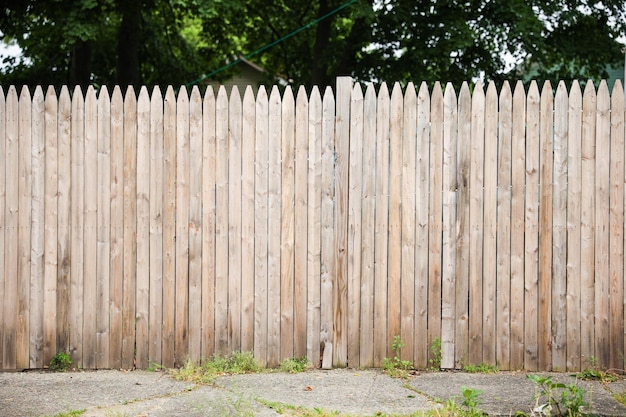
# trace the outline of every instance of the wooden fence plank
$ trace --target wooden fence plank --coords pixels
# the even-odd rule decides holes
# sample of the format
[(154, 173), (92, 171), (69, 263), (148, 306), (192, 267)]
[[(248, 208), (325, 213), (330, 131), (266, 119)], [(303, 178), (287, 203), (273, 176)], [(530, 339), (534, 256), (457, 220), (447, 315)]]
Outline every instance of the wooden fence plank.
[(98, 168), (98, 111), (95, 91), (91, 85), (86, 91), (85, 106), (84, 169), (83, 175), (84, 179), (84, 272), (84, 293), (82, 302), (84, 307), (83, 322), (83, 366), (88, 369), (94, 369), (97, 363), (96, 346), (97, 334), (97, 306), (98, 244), (97, 240), (98, 182), (97, 176)]
[(575, 81), (572, 85), (569, 96), (568, 105), (568, 143), (567, 180), (568, 184), (567, 191), (567, 299), (568, 300), (566, 313), (567, 317), (567, 370), (572, 371), (580, 368), (581, 362), (580, 358), (581, 346), (581, 256), (581, 201), (582, 167), (581, 140), (582, 108), (582, 96), (579, 82)]
[(594, 316), (595, 320), (594, 355), (598, 366), (605, 370), (609, 365), (609, 319), (610, 309), (609, 305), (610, 263), (606, 256), (610, 254), (610, 224), (609, 220), (610, 208), (610, 156), (612, 152), (610, 145), (610, 98), (607, 84), (603, 79), (597, 91), (596, 112), (596, 130), (595, 153), (596, 172), (594, 193), (595, 197), (595, 307)]
[(188, 331), (189, 359), (197, 363), (201, 360), (202, 324), (202, 236), (202, 168), (203, 160), (200, 156), (202, 155), (202, 104), (202, 99), (198, 87), (194, 86), (190, 95), (189, 124), (189, 219), (188, 225), (189, 233), (188, 298)]
[(255, 218), (254, 227), (255, 249), (255, 259), (254, 296), (255, 302), (254, 307), (255, 311), (254, 334), (254, 357), (262, 365), (267, 365), (268, 345), (268, 251), (269, 233), (268, 229), (269, 145), (268, 139), (269, 119), (269, 107), (267, 92), (262, 85), (257, 94), (255, 108), (255, 140)]
[(255, 266), (254, 237), (255, 219), (254, 206), (255, 192), (254, 187), (255, 175), (254, 171), (255, 155), (255, 101), (252, 89), (249, 85), (245, 90), (243, 105), (242, 149), (242, 266), (241, 307), (242, 311), (241, 324), (241, 351), (253, 351), (254, 343), (254, 290)]
[(241, 219), (242, 211), (242, 181), (241, 177), (242, 169), (241, 165), (242, 145), (242, 107), (241, 98), (236, 85), (231, 92), (229, 102), (228, 151), (228, 229), (228, 342), (229, 352), (241, 350), (241, 312), (242, 258), (241, 237), (242, 223)]
[(497, 285), (496, 273), (497, 267), (497, 189), (498, 167), (498, 144), (497, 140), (498, 122), (498, 98), (494, 83), (492, 80), (488, 85), (485, 99), (484, 132), (484, 170), (483, 183), (484, 187), (483, 206), (483, 290), (482, 298), (483, 308), (483, 333), (482, 337), (483, 351), (483, 357), (482, 362), (494, 365), (496, 364), (496, 307), (497, 299), (496, 295)]
[(455, 301), (457, 249), (456, 243), (457, 201), (457, 139), (458, 119), (457, 96), (452, 84), (448, 83), (445, 87), (443, 117), (443, 154), (442, 187), (442, 266), (441, 274), (442, 288), (441, 313), (441, 351), (442, 357), (441, 368), (452, 370), (455, 366), (455, 320), (456, 314)]
[(375, 291), (374, 283), (375, 261), (375, 202), (376, 192), (375, 188), (376, 170), (376, 116), (376, 97), (374, 86), (370, 84), (366, 90), (364, 101), (363, 130), (363, 178), (362, 201), (362, 236), (361, 249), (362, 253), (361, 276), (361, 302), (360, 321), (361, 325), (360, 336), (360, 367), (372, 367), (374, 363), (374, 313)]
[(525, 356), (524, 361), (525, 369), (533, 371), (538, 369), (538, 344), (537, 325), (538, 285), (539, 211), (538, 199), (539, 195), (539, 136), (540, 98), (537, 84), (533, 81), (530, 86), (527, 96), (526, 124), (527, 128), (526, 139), (526, 188), (525, 227), (525, 299), (524, 303), (525, 313)]
[(82, 348), (83, 334), (84, 260), (84, 185), (85, 181), (84, 174), (84, 98), (79, 86), (74, 89), (72, 97), (71, 134), (71, 175), (70, 198), (70, 235), (71, 239), (70, 248), (71, 259), (70, 268), (70, 302), (69, 306), (70, 344), (70, 353), (72, 360), (77, 367), (83, 367), (83, 353)]
[(4, 91), (0, 85), (0, 179), (0, 270), (0, 323), (4, 323), (0, 328), (0, 369), (5, 369), (3, 363), (4, 333), (5, 331), (4, 324), (5, 286), (6, 276), (5, 271), (5, 234), (6, 230), (5, 215), (6, 187), (5, 179), (6, 177), (6, 137), (6, 101)]
[[(111, 189), (110, 193), (111, 229), (111, 247), (109, 292), (110, 296), (110, 351), (109, 364), (111, 368), (121, 368), (122, 337), (122, 298), (124, 239), (124, 213), (123, 209), (124, 199), (123, 187), (124, 181), (123, 171), (124, 157), (124, 137), (123, 100), (120, 88), (115, 86), (111, 100), (111, 162), (110, 177)], [(59, 213), (63, 213), (60, 197), (59, 204)], [(59, 161), (59, 168), (63, 168), (61, 155)], [(59, 221), (59, 238), (61, 238), (61, 225)], [(62, 187), (60, 172), (59, 191)]]
[[(45, 154), (44, 161), (45, 167), (44, 174), (45, 178), (44, 183), (44, 221), (45, 229), (43, 238), (44, 242), (43, 334), (43, 364), (47, 365), (58, 352), (56, 343), (57, 327), (56, 319), (57, 311), (58, 241), (58, 150), (58, 100), (54, 89), (51, 85), (47, 90), (45, 98), (44, 139)], [(4, 165), (2, 161), (4, 156), (4, 116), (0, 115), (0, 173), (4, 174)], [(0, 181), (0, 217), (4, 217), (4, 181)], [(2, 270), (4, 251), (3, 247), (4, 229), (0, 233), (0, 270)], [(2, 309), (0, 309), (0, 322), (2, 322)], [(3, 279), (0, 279), (0, 286), (3, 286)], [(0, 293), (0, 302), (4, 301)], [(0, 113), (5, 113), (1, 107)]]
[(318, 88), (314, 86), (309, 97), (308, 116), (308, 145), (307, 212), (307, 294), (306, 317), (306, 355), (310, 363), (316, 368), (321, 367), (320, 344), (321, 312), (321, 203), (322, 196), (321, 191), (321, 179), (322, 175), (321, 164), (322, 138), (322, 99)]
[[(19, 188), (18, 184), (19, 172), (18, 160), (19, 156), (18, 124), (19, 110), (19, 105), (16, 88), (10, 85), (6, 98), (6, 115), (5, 148), (6, 180), (5, 225), (5, 242), (18, 242), (19, 212)], [(2, 361), (4, 369), (16, 369), (16, 339), (17, 317), (17, 302), (16, 297), (18, 289), (18, 252), (16, 244), (6, 244), (5, 249), (4, 287), (5, 297), (3, 305), (4, 310), (3, 315), (4, 323)]]
[(308, 116), (309, 112), (307, 95), (304, 86), (300, 86), (297, 93), (295, 113), (295, 176), (294, 239), (294, 357), (301, 358), (307, 355), (307, 296), (308, 232), (307, 217), (308, 191), (307, 187), (308, 165), (308, 133), (309, 125)]
[(362, 226), (361, 220), (362, 214), (362, 208), (361, 204), (362, 192), (363, 152), (363, 97), (361, 85), (357, 83), (353, 86), (350, 107), (350, 131), (348, 185), (349, 192), (348, 201), (348, 221), (347, 248), (348, 252), (347, 261), (347, 285), (348, 303), (346, 307), (347, 322), (348, 366), (355, 367), (360, 363), (360, 310), (361, 268), (362, 252), (361, 254)]
[(127, 90), (124, 100), (124, 122), (123, 135), (124, 157), (123, 174), (124, 178), (123, 189), (124, 200), (123, 205), (123, 272), (122, 295), (122, 368), (127, 369), (133, 368), (134, 364), (135, 344), (136, 285), (137, 273), (137, 146), (137, 100), (134, 90), (131, 85)]
[(175, 246), (176, 236), (176, 163), (177, 156), (176, 135), (176, 99), (173, 88), (169, 86), (166, 91), (164, 103), (163, 152), (163, 179), (164, 183), (163, 200), (163, 296), (162, 353), (162, 366), (172, 367), (181, 360), (175, 357), (175, 290), (176, 264), (175, 258), (176, 250)]
[(525, 277), (524, 273), (525, 257), (524, 235), (525, 231), (525, 183), (526, 163), (525, 158), (526, 104), (526, 96), (522, 82), (518, 81), (514, 89), (512, 110), (511, 159), (511, 247), (510, 322), (510, 334), (511, 338), (510, 353), (510, 369), (521, 369), (524, 365), (524, 299)]
[[(428, 333), (427, 344), (429, 365), (440, 367), (436, 360), (440, 352), (435, 353), (431, 348), (441, 346), (441, 310), (442, 230), (442, 187), (443, 165), (443, 96), (440, 82), (436, 82), (433, 88), (430, 109), (430, 120), (431, 124), (430, 135), (430, 167), (428, 193), (429, 206), (428, 213), (428, 315)], [(423, 154), (427, 153), (424, 146), (418, 144), (418, 153)], [(425, 131), (418, 122), (418, 129), (420, 133)], [(425, 92), (425, 88), (420, 88), (420, 97)], [(418, 217), (418, 225), (422, 223)], [(421, 185), (427, 182), (422, 180)], [(427, 141), (426, 136), (422, 140)]]
[(18, 134), (19, 148), (18, 158), (19, 172), (18, 186), (19, 192), (18, 201), (19, 205), (17, 242), (18, 250), (17, 289), (17, 315), (15, 347), (16, 351), (16, 367), (20, 369), (29, 368), (29, 349), (30, 295), (31, 267), (32, 189), (32, 103), (30, 93), (27, 86), (23, 86), (19, 98)]
[(335, 198), (334, 174), (335, 170), (335, 99), (331, 87), (326, 87), (322, 101), (322, 181), (321, 185), (322, 199), (322, 217), (321, 222), (322, 232), (321, 275), (320, 302), (321, 306), (320, 321), (320, 359), (323, 368), (330, 368), (332, 364), (333, 352), (333, 321), (334, 313), (333, 308), (334, 286), (333, 277), (335, 273), (335, 250), (334, 246), (335, 238), (334, 224)]
[[(417, 349), (424, 350), (420, 347), (416, 346), (415, 341), (425, 341), (424, 335), (415, 334), (415, 325), (416, 311), (422, 310), (423, 305), (416, 305), (415, 299), (416, 289), (420, 294), (424, 294), (425, 287), (415, 288), (416, 281), (423, 285), (423, 279), (416, 280), (416, 169), (417, 145), (417, 117), (418, 107), (416, 90), (413, 83), (409, 81), (404, 96), (402, 120), (400, 124), (401, 131), (399, 160), (401, 164), (401, 176), (396, 178), (401, 179), (400, 190), (401, 195), (400, 208), (401, 221), (399, 235), (401, 242), (399, 288), (400, 312), (400, 336), (404, 346), (399, 354), (401, 359), (414, 363)], [(419, 109), (423, 117), (428, 119), (428, 107), (424, 106)]]
[(175, 290), (175, 356), (177, 365), (182, 365), (183, 361), (187, 360), (189, 352), (189, 312), (188, 308), (189, 300), (189, 237), (190, 233), (189, 222), (190, 175), (189, 108), (189, 95), (184, 87), (178, 91), (176, 106), (176, 227), (175, 261), (176, 263)]
[(611, 164), (610, 171), (611, 181), (610, 202), (611, 206), (610, 221), (610, 272), (609, 295), (610, 308), (609, 317), (609, 360), (608, 367), (612, 369), (624, 369), (624, 358), (622, 353), (624, 349), (624, 282), (623, 278), (624, 264), (624, 191), (623, 187), (624, 179), (624, 141), (625, 137), (624, 124), (624, 91), (619, 80), (615, 84), (611, 98), (611, 111), (610, 152)]
[(326, 87), (322, 102), (321, 161), (322, 172), (321, 177), (321, 192), (322, 196), (321, 209), (321, 274), (320, 303), (321, 307), (320, 318), (320, 355), (323, 368), (330, 368), (332, 364), (333, 350), (333, 299), (334, 289), (333, 276), (335, 272), (334, 237), (334, 173), (335, 156), (334, 151), (335, 107), (335, 101), (331, 87)]
[(161, 364), (162, 360), (163, 316), (163, 211), (164, 173), (163, 169), (164, 159), (164, 136), (163, 99), (160, 88), (155, 85), (150, 100), (150, 140), (149, 144), (150, 170), (149, 205), (149, 263), (150, 267), (149, 284), (149, 332), (148, 359), (149, 363)]
[(30, 260), (31, 264), (29, 290), (29, 320), (29, 368), (40, 368), (44, 366), (43, 357), (44, 335), (43, 331), (44, 313), (43, 307), (44, 303), (44, 277), (44, 236), (45, 214), (45, 110), (43, 91), (40, 86), (37, 86), (32, 99), (32, 145), (31, 149), (32, 179), (31, 197), (32, 201), (31, 234), (31, 247)]
[(268, 267), (268, 310), (267, 365), (271, 367), (278, 365), (281, 359), (281, 296), (280, 291), (281, 283), (281, 190), (281, 100), (278, 87), (274, 86), (271, 91), (269, 99), (269, 115), (268, 138), (269, 143), (268, 190), (268, 253), (267, 257)]
[(538, 365), (539, 369), (551, 369), (552, 356), (551, 347), (552, 340), (551, 317), (552, 242), (553, 172), (553, 145), (552, 141), (554, 121), (553, 110), (554, 97), (550, 83), (546, 81), (541, 91), (540, 120), (539, 192), (539, 240), (538, 311)]
[(215, 352), (215, 282), (216, 278), (215, 269), (215, 233), (216, 229), (215, 218), (216, 208), (215, 201), (216, 179), (216, 105), (214, 91), (210, 86), (205, 92), (203, 100), (203, 106), (202, 185), (202, 320), (202, 343), (201, 358), (205, 360), (213, 356)]
[(137, 105), (137, 160), (136, 189), (137, 193), (136, 210), (137, 222), (136, 231), (137, 235), (136, 298), (136, 310), (135, 325), (136, 329), (135, 350), (135, 366), (141, 369), (146, 368), (149, 364), (149, 351), (150, 277), (150, 186), (151, 178), (150, 165), (151, 161), (150, 148), (150, 99), (147, 89), (144, 85), (140, 90)]
[(294, 264), (295, 260), (294, 247), (294, 228), (295, 214), (294, 210), (295, 198), (294, 172), (295, 166), (294, 160), (295, 154), (295, 104), (292, 89), (288, 86), (283, 93), (282, 107), (281, 152), (282, 161), (281, 172), (281, 229), (280, 274), (281, 278), (280, 291), (280, 360), (293, 357), (294, 341)]
[(510, 370), (510, 348), (511, 332), (510, 328), (511, 312), (511, 191), (512, 184), (511, 175), (511, 165), (512, 105), (512, 96), (509, 83), (505, 81), (501, 90), (499, 98), (498, 131), (497, 217), (496, 282), (497, 287), (496, 308), (496, 363), (500, 369)]
[(390, 112), (390, 97), (386, 82), (380, 86), (377, 99), (376, 128), (376, 137), (375, 194), (376, 215), (375, 222), (375, 234), (374, 291), (376, 295), (374, 302), (374, 366), (380, 367), (388, 354), (387, 310), (388, 244), (388, 231), (389, 219), (387, 215), (389, 200), (389, 180)]
[(484, 223), (483, 211), (484, 157), (484, 128), (485, 98), (482, 85), (477, 84), (474, 89), (472, 97), (471, 139), (470, 162), (470, 183), (469, 187), (470, 199), (470, 209), (469, 264), (469, 353), (468, 360), (470, 364), (478, 364), (483, 362), (483, 336), (482, 332), (483, 322), (483, 293), (482, 288), (483, 266), (483, 249), (482, 245), (484, 233), (483, 227)]
[[(416, 308), (415, 327), (415, 337), (422, 342), (415, 344), (414, 364), (422, 369), (428, 365), (429, 342), (430, 338), (438, 334), (439, 330), (432, 329), (429, 333), (428, 325), (439, 326), (436, 322), (428, 323), (428, 312), (429, 298), (434, 295), (430, 286), (429, 255), (429, 234), (430, 230), (429, 219), (429, 186), (430, 177), (429, 173), (431, 156), (429, 148), (430, 136), (431, 104), (428, 89), (426, 83), (422, 82), (418, 93), (417, 104), (418, 109), (417, 134), (416, 187), (415, 208), (416, 212), (415, 225), (416, 229), (415, 236), (416, 246), (415, 250), (416, 262), (415, 272), (417, 289), (415, 303)], [(434, 287), (435, 292), (441, 288)], [(395, 181), (392, 176), (389, 181)]]
[[(403, 104), (402, 90), (398, 82), (392, 88), (390, 110), (389, 159), (389, 200), (388, 213), (389, 217), (388, 224), (388, 260), (387, 287), (387, 330), (386, 343), (390, 347), (396, 336), (401, 337), (401, 305), (398, 301), (401, 296), (402, 224), (402, 176), (402, 138)], [(425, 334), (416, 329), (421, 337)]]
[(458, 129), (457, 182), (458, 187), (457, 200), (458, 205), (456, 227), (457, 231), (456, 240), (457, 249), (455, 303), (456, 318), (455, 335), (455, 368), (461, 368), (466, 365), (469, 358), (469, 305), (468, 301), (469, 293), (469, 266), (470, 244), (470, 179), (471, 157), (471, 97), (468, 84), (463, 82), (459, 93), (458, 106)]
[(552, 369), (566, 371), (567, 327), (566, 323), (567, 267), (567, 152), (567, 121), (568, 105), (567, 90), (564, 82), (560, 82), (557, 88), (554, 106), (554, 138), (553, 142), (554, 154), (553, 193), (552, 262), (552, 353)]
[(339, 367), (345, 367), (347, 363), (347, 310), (348, 306), (347, 283), (347, 243), (348, 201), (349, 193), (348, 182), (349, 160), (349, 128), (350, 100), (352, 88), (352, 79), (348, 77), (338, 77), (337, 82), (337, 88), (335, 134), (335, 154), (336, 159), (335, 174), (335, 275), (333, 311), (333, 335), (334, 342), (333, 349), (333, 365)]
[(97, 242), (96, 303), (96, 368), (109, 369), (110, 349), (110, 277), (111, 243), (110, 239), (111, 233), (111, 208), (110, 204), (111, 198), (111, 100), (107, 87), (103, 86), (100, 90), (97, 105), (97, 178), (96, 183), (97, 191), (96, 238)]
[(595, 206), (596, 164), (595, 160), (596, 126), (596, 92), (592, 82), (587, 81), (583, 95), (582, 138), (581, 153), (582, 158), (581, 213), (581, 294), (580, 302), (581, 308), (580, 332), (581, 336), (581, 348), (580, 353), (582, 368), (591, 366), (593, 356), (595, 358), (594, 346), (595, 330), (594, 313), (595, 249)]

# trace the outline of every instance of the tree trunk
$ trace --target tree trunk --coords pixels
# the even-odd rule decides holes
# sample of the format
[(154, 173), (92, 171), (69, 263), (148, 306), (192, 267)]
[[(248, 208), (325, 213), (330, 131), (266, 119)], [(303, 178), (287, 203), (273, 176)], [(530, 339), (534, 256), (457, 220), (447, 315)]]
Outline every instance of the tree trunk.
[[(315, 43), (313, 49), (310, 84), (312, 86), (317, 85), (321, 90), (328, 85), (330, 81), (327, 73), (328, 71), (327, 52), (330, 42), (330, 34), (334, 15), (319, 22), (316, 28)], [(327, 0), (319, 0), (318, 19), (330, 12), (330, 9)]]
[(127, 1), (121, 0), (119, 6), (122, 16), (122, 21), (119, 29), (117, 51), (118, 55), (117, 60), (117, 83), (122, 87), (132, 85), (136, 87), (140, 85), (141, 81), (139, 53), (140, 47), (141, 25), (141, 1), (135, 0)]
[(80, 85), (84, 92), (91, 81), (92, 41), (78, 41), (72, 49), (69, 76), (69, 85), (71, 86)]

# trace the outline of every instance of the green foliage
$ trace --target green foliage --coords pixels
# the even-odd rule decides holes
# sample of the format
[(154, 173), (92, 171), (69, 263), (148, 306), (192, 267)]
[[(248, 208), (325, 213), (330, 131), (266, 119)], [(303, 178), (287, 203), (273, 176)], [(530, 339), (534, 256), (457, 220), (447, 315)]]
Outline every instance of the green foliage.
[(622, 391), (624, 392), (621, 392), (613, 394), (613, 396), (617, 402), (618, 401), (621, 404), (626, 406), (626, 391)]
[(401, 350), (405, 345), (401, 340), (400, 336), (396, 335), (392, 343), (391, 347), (395, 354), (392, 359), (388, 358), (384, 358), (383, 363), (383, 368), (385, 373), (392, 377), (397, 378), (407, 378), (409, 374), (408, 371), (412, 369), (412, 364), (410, 361), (401, 359)]
[(570, 384), (566, 384), (554, 381), (551, 376), (546, 376), (531, 374), (526, 377), (535, 384), (536, 388), (535, 398), (536, 400), (536, 411), (542, 414), (547, 415), (565, 416), (572, 417), (584, 414), (584, 409), (591, 406), (584, 399), (586, 392), (575, 383)]
[(576, 374), (576, 378), (583, 380), (594, 380), (599, 381), (602, 383), (613, 382), (617, 380), (616, 376), (610, 373), (604, 371), (600, 369), (597, 362), (597, 358), (591, 356), (591, 368), (588, 368)]
[[(111, 0), (77, 0), (59, 5), (58, 0), (42, 0), (35, 2), (6, 2), (0, 18), (0, 40), (17, 44), (23, 51), (23, 57), (6, 59), (0, 73), (5, 84), (125, 85), (127, 80), (151, 86), (195, 82), (241, 56), (252, 54), (249, 58), (264, 68), (269, 83), (278, 75), (296, 85), (333, 85), (336, 76), (349, 74), (362, 81), (389, 82), (449, 81), (456, 84), (484, 76), (487, 80), (520, 79), (596, 79), (606, 75), (606, 65), (623, 63), (622, 45), (616, 40), (626, 36), (626, 11), (622, 0), (580, 1), (574, 6), (570, 0), (509, 0), (480, 0), (470, 3), (453, 1), (419, 2), (406, 0), (368, 1), (316, 1), (284, 0), (273, 2), (259, 0), (201, 1), (193, 0), (130, 2)], [(213, 80), (224, 81), (234, 73), (232, 69), (211, 76)]]
[(86, 409), (83, 409), (79, 410), (71, 410), (55, 414), (53, 417), (77, 417), (83, 415), (86, 411)]
[(52, 358), (49, 365), (49, 369), (56, 372), (64, 372), (71, 368), (73, 362), (69, 354), (64, 352), (59, 352)]
[(442, 356), (442, 346), (440, 338), (436, 337), (431, 343), (430, 348), (429, 369), (434, 370), (438, 370), (441, 368)]
[(172, 370), (172, 376), (176, 379), (195, 383), (204, 384), (212, 383), (216, 377), (224, 375), (231, 375), (249, 373), (256, 373), (262, 371), (261, 367), (254, 358), (252, 352), (234, 352), (232, 356), (226, 357), (215, 355), (210, 358), (199, 365), (190, 360), (185, 363), (180, 369)]
[(287, 358), (281, 361), (279, 365), (279, 370), (283, 372), (292, 373), (300, 373), (305, 371), (310, 364), (306, 356), (301, 358)]
[(461, 387), (462, 393), (462, 399), (461, 406), (465, 407), (469, 415), (474, 416), (482, 416), (482, 411), (479, 410), (478, 407), (480, 403), (479, 396), (484, 392), (481, 390), (475, 389), (464, 386)]
[(498, 367), (495, 365), (491, 365), (486, 363), (482, 363), (478, 365), (466, 365), (463, 367), (463, 371), (469, 373), (482, 373), (487, 374), (494, 373), (498, 373), (499, 371)]

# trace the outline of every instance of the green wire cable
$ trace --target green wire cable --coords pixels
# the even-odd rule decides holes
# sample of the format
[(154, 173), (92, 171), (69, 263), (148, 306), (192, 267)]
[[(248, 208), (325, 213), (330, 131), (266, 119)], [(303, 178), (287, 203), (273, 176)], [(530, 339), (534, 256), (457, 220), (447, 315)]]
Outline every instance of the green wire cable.
[(349, 0), (349, 1), (326, 14), (309, 23), (308, 24), (297, 29), (277, 40), (270, 43), (248, 54), (233, 61), (226, 65), (185, 84), (185, 86), (190, 86), (214, 75), (224, 71), (241, 62), (260, 53), (309, 28), (315, 25), (321, 21), (346, 8), (359, 0)]

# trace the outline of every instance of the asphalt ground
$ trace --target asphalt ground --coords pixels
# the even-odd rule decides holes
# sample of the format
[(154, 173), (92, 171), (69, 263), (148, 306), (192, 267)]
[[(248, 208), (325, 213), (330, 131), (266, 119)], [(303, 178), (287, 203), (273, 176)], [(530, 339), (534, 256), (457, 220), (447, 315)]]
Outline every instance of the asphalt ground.
[[(523, 372), (501, 372), (494, 374), (483, 374), (456, 372), (423, 372), (406, 379), (392, 378), (378, 370), (336, 369), (332, 370), (310, 370), (296, 375), (276, 372), (220, 377), (211, 385), (199, 385), (174, 380), (167, 373), (159, 372), (106, 370), (59, 373), (36, 371), (0, 373), (0, 417), (50, 416), (74, 410), (87, 410), (81, 415), (110, 417), (133, 416), (193, 417), (198, 416), (269, 416), (288, 415), (290, 407), (302, 407), (313, 410), (335, 411), (358, 416), (406, 415), (439, 407), (449, 399), (461, 402), (462, 387), (483, 391), (478, 397), (480, 410), (491, 416), (511, 416), (520, 411), (530, 415), (537, 404), (535, 397), (536, 387)], [(591, 414), (601, 416), (626, 416), (626, 408), (613, 398), (613, 394), (626, 392), (626, 380), (621, 378), (614, 382), (602, 384), (598, 381), (581, 381), (567, 374), (543, 374), (565, 383), (576, 383), (585, 391), (586, 401), (591, 402)]]

